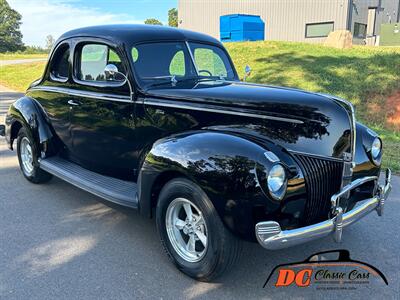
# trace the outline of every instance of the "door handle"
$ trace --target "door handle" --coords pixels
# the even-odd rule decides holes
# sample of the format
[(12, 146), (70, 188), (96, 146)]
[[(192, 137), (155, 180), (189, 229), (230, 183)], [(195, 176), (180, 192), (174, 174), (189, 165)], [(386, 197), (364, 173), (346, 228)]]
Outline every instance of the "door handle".
[(70, 105), (74, 106), (78, 106), (81, 104), (78, 102), (73, 101), (75, 100), (68, 100), (67, 104), (68, 103)]

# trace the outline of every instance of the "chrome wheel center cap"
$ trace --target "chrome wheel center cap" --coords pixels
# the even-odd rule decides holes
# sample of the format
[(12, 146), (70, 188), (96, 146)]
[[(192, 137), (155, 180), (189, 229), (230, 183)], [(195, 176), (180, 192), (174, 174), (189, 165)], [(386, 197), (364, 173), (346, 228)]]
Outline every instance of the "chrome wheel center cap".
[(183, 228), (183, 230), (184, 234), (189, 235), (194, 233), (194, 228), (192, 223), (187, 223)]

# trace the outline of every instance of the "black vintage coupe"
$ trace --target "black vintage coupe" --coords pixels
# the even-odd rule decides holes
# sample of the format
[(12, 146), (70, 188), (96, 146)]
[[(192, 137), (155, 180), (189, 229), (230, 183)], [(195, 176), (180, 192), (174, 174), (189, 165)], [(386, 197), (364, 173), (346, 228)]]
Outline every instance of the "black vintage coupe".
[(342, 229), (374, 210), (381, 216), (385, 200), (390, 192), (390, 170), (386, 171), (385, 184), (378, 184), (382, 154), (382, 141), (375, 133), (355, 120), (353, 106), (348, 102), (337, 97), (293, 89), (241, 82), (228, 53), (220, 42), (204, 34), (158, 26), (132, 25), (115, 25), (83, 28), (67, 32), (56, 42), (42, 78), (33, 83), (24, 96), (11, 105), (2, 130), (12, 150), (15, 139), (21, 170), (26, 179), (34, 183), (45, 183), (53, 175), (107, 200), (137, 209), (145, 216), (155, 217), (162, 244), (173, 263), (183, 272), (200, 280), (210, 280), (230, 266), (240, 254), (240, 238), (258, 242), (267, 249), (278, 249), (293, 246), (331, 234), (340, 242)]

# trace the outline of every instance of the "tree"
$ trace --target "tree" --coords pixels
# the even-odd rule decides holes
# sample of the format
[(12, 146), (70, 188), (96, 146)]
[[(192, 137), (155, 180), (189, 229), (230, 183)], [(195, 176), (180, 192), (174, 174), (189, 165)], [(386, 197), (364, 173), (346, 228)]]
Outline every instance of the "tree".
[(173, 8), (168, 11), (168, 22), (169, 26), (174, 27), (178, 27), (178, 10), (175, 8)]
[(47, 50), (51, 50), (55, 42), (55, 40), (53, 36), (51, 35), (47, 35), (46, 40), (46, 48)]
[(22, 41), (22, 34), (20, 30), (21, 20), (21, 16), (18, 12), (11, 8), (6, 0), (0, 0), (0, 52), (5, 52), (10, 51), (12, 52), (20, 50), (24, 50), (24, 45)]
[(146, 19), (144, 22), (145, 24), (154, 25), (163, 25), (160, 21), (154, 18), (148, 18), (150, 19)]

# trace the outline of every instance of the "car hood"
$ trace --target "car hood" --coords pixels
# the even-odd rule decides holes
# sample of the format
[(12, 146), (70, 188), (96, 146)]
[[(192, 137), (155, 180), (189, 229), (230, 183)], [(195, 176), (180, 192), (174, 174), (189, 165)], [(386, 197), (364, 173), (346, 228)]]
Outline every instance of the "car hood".
[(227, 130), (272, 141), (290, 150), (340, 158), (344, 151), (348, 151), (350, 143), (350, 136), (351, 128), (349, 114), (340, 102), (332, 96), (313, 93), (295, 89), (237, 82), (207, 81), (182, 85), (178, 83), (175, 87), (149, 89), (146, 93), (148, 97), (166, 100), (206, 109), (212, 108), (220, 114), (224, 111), (237, 112), (237, 117), (244, 113), (272, 117), (268, 119), (219, 118), (220, 122), (215, 122), (209, 127), (221, 130)]

